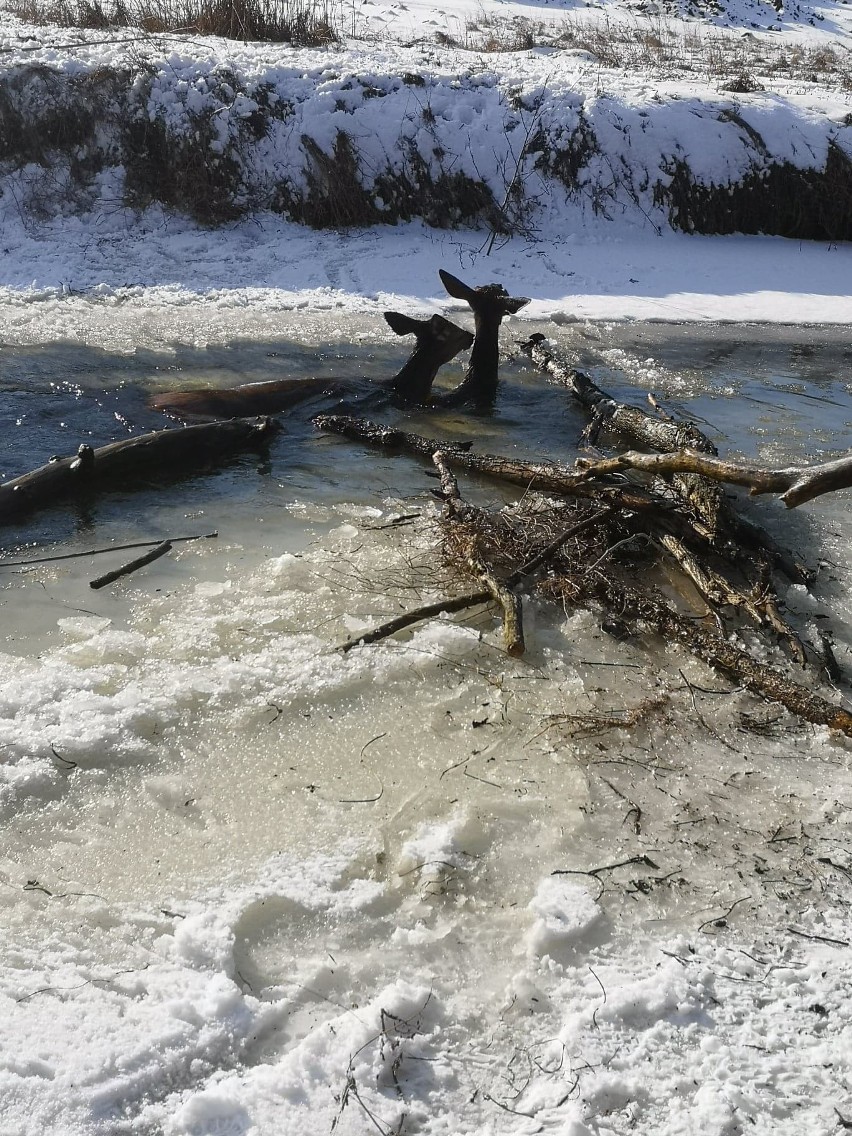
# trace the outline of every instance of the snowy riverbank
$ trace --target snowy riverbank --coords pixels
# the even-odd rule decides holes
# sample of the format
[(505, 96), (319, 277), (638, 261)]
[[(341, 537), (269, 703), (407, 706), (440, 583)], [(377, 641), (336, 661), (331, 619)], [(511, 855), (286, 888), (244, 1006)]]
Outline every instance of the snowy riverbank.
[(268, 215), (212, 232), (157, 212), (138, 223), (121, 217), (46, 222), (37, 229), (9, 223), (3, 232), (7, 255), (0, 263), (3, 337), (7, 343), (38, 343), (48, 327), (52, 336), (131, 350), (180, 343), (217, 343), (268, 335), (272, 327), (308, 340), (357, 334), (357, 318), (386, 310), (464, 312), (442, 289), (437, 270), (444, 267), (476, 282), (495, 280), (533, 300), (520, 317), (564, 322), (579, 319), (844, 324), (852, 321), (849, 246), (753, 237), (710, 238), (636, 232), (628, 227), (593, 225), (550, 241), (531, 243), (516, 238), (484, 256), (482, 234), (437, 232), (416, 224), (344, 234), (317, 233)]
[[(641, 229), (711, 233), (762, 232), (803, 239), (849, 240), (852, 152), (846, 48), (820, 31), (787, 29), (704, 43), (695, 25), (628, 27), (622, 52), (614, 25), (597, 24), (587, 46), (589, 15), (561, 35), (541, 33), (531, 50), (471, 51), (439, 31), (404, 45), (392, 37), (309, 49), (195, 38), (39, 29), (9, 20), (0, 23), (0, 78), (4, 138), (0, 153), (0, 223), (21, 220), (37, 230), (52, 217), (84, 213), (113, 222), (158, 204), (213, 226), (269, 210), (315, 228), (347, 229), (419, 219), (435, 227), (561, 239), (599, 220)], [(618, 58), (643, 39), (668, 43), (668, 56), (636, 67), (620, 67)]]

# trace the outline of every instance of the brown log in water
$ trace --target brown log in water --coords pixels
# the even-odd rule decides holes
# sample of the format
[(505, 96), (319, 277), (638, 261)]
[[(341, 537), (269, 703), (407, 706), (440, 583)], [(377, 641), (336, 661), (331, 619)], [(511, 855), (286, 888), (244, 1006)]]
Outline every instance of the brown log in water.
[(235, 419), (227, 422), (218, 422), (158, 431), (112, 443), (97, 449), (82, 445), (76, 456), (55, 459), (40, 467), (0, 486), (0, 523), (5, 523), (66, 498), (97, 490), (110, 489), (123, 479), (169, 477), (188, 469), (198, 469), (218, 464), (235, 453), (263, 447), (274, 434), (277, 425), (269, 419)]

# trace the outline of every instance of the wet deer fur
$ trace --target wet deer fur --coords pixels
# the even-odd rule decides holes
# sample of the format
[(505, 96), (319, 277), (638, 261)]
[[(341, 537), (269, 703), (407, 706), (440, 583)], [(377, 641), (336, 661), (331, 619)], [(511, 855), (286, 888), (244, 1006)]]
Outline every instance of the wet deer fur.
[[(234, 388), (185, 390), (158, 395), (151, 400), (151, 407), (182, 418), (197, 417), (230, 418), (279, 413), (316, 396), (358, 394), (365, 386), (356, 380), (330, 379), (286, 379), (240, 385)], [(391, 310), (383, 315), (391, 328), (398, 336), (413, 334), (416, 340), (413, 351), (401, 369), (391, 380), (370, 382), (375, 389), (365, 400), (372, 403), (375, 395), (403, 404), (424, 404), (429, 402), (432, 385), (438, 369), (474, 341), (473, 335), (438, 314), (426, 319), (417, 319)]]
[(438, 272), (444, 287), (452, 297), (466, 301), (473, 311), (476, 332), (470, 359), (463, 381), (457, 388), (434, 399), (439, 405), (452, 406), (468, 403), (478, 407), (487, 407), (493, 404), (497, 393), (499, 356), (498, 333), (502, 319), (507, 315), (516, 313), (529, 302), (529, 298), (510, 296), (500, 284), (490, 284), (472, 288), (443, 269)]

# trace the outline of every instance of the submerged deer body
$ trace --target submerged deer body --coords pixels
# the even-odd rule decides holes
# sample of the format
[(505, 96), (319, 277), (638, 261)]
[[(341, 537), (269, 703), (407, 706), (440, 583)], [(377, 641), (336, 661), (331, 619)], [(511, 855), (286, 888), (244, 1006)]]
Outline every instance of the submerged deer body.
[(222, 419), (279, 413), (324, 392), (336, 393), (336, 380), (304, 379), (289, 379), (255, 383), (226, 389), (193, 389), (166, 393), (153, 398), (150, 404), (152, 408), (180, 418), (211, 418)]
[(235, 388), (186, 390), (158, 395), (150, 402), (153, 408), (182, 418), (197, 417), (230, 418), (279, 413), (319, 395), (336, 396), (361, 393), (367, 401), (372, 402), (371, 394), (403, 404), (429, 403), (432, 384), (438, 369), (474, 341), (474, 335), (438, 315), (425, 319), (416, 319), (397, 312), (385, 312), (385, 320), (398, 336), (413, 334), (416, 339), (414, 350), (399, 372), (391, 380), (371, 382), (372, 393), (364, 396), (365, 384), (355, 380), (331, 379), (287, 379), (241, 385)]
[(454, 406), (469, 403), (479, 407), (487, 407), (493, 404), (497, 392), (499, 354), (498, 337), (499, 327), (504, 316), (515, 313), (531, 301), (527, 298), (510, 296), (501, 285), (493, 284), (472, 288), (443, 269), (439, 274), (446, 290), (452, 297), (464, 300), (470, 305), (474, 315), (476, 332), (469, 364), (464, 379), (458, 387), (435, 400), (439, 405)]

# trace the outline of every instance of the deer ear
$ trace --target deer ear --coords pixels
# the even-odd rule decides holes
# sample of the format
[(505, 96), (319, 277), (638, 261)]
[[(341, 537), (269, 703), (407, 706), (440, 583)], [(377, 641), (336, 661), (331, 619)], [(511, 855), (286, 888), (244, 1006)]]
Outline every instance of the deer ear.
[(518, 297), (508, 297), (502, 302), (508, 314), (514, 314), (529, 303), (530, 303), (530, 298)]
[(469, 348), (475, 339), (473, 333), (466, 329), (462, 329), (444, 317), (436, 314), (432, 316), (429, 322), (431, 331), (435, 338), (451, 339), (459, 344), (458, 350), (463, 350)]
[(475, 290), (465, 284), (457, 278), (444, 270), (439, 270), (439, 276), (447, 292), (455, 298), (463, 300), (470, 303), (476, 295)]
[(389, 311), (383, 313), (386, 321), (395, 334), (400, 336), (404, 335), (413, 334), (417, 335), (422, 332), (424, 321), (408, 316), (398, 312)]

